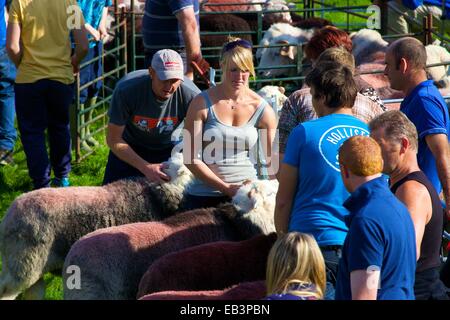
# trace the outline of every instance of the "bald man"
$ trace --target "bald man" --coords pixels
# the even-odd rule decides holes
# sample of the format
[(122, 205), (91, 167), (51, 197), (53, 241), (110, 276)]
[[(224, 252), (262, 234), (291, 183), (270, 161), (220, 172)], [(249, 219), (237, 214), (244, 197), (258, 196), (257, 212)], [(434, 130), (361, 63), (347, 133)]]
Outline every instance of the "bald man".
[(406, 37), (393, 42), (388, 48), (385, 60), (386, 66), (384, 74), (388, 76), (392, 88), (404, 92), (405, 98), (401, 105), (400, 110), (414, 123), (418, 132), (419, 142), (417, 158), (419, 166), (434, 186), (438, 194), (442, 191), (445, 199), (447, 216), (450, 217), (450, 167), (449, 138), (450, 124), (448, 108), (440, 93), (431, 80), (427, 80), (426, 68), (426, 54), (425, 47), (415, 38)]
[(362, 136), (354, 136), (345, 141), (339, 151), (339, 160), (342, 180), (346, 188), (352, 195), (343, 203), (350, 213), (346, 219), (346, 223), (349, 229), (342, 251), (342, 256), (339, 262), (335, 300), (414, 300), (414, 277), (416, 266), (416, 251), (414, 226), (407, 208), (392, 194), (386, 180), (381, 174), (383, 167), (383, 162), (380, 147), (373, 138)]

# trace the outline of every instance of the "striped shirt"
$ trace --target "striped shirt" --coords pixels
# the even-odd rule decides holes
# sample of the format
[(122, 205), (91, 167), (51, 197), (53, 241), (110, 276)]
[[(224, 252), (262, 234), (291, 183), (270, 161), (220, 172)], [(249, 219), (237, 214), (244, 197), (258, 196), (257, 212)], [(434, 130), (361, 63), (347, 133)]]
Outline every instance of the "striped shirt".
[[(304, 88), (293, 92), (284, 103), (279, 120), (278, 126), (279, 134), (279, 149), (280, 153), (285, 153), (286, 146), (289, 135), (294, 128), (300, 123), (311, 120), (316, 119), (317, 116), (312, 104), (312, 97), (310, 92), (310, 88)], [(366, 95), (367, 94), (364, 90), (362, 94), (358, 92), (352, 111), (354, 116), (366, 123), (370, 122), (372, 119), (386, 110), (384, 106), (374, 101), (372, 96), (374, 92), (370, 92), (370, 97)]]
[(199, 0), (147, 0), (146, 2), (144, 15), (142, 23), (142, 28), (144, 47), (148, 49), (160, 49), (164, 48), (179, 49), (185, 47), (181, 26), (176, 18), (176, 14), (181, 11), (188, 8), (193, 8), (199, 25)]

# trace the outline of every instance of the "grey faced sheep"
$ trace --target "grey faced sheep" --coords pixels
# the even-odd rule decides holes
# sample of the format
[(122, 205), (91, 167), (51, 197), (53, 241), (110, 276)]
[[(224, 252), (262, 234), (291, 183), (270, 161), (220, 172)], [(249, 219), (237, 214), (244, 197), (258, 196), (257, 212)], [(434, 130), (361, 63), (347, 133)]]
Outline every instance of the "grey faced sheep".
[(223, 290), (197, 291), (167, 291), (154, 293), (142, 297), (138, 300), (236, 300), (258, 300), (263, 299), (266, 295), (266, 287), (264, 281), (256, 281), (252, 282), (245, 282)]
[(186, 290), (193, 291), (222, 289), (247, 281), (265, 280), (267, 258), (270, 250), (277, 238), (276, 233), (268, 235), (260, 235), (247, 240), (237, 242), (221, 241), (197, 246), (166, 255), (154, 262), (144, 275), (140, 282), (137, 298), (156, 292), (173, 290), (180, 291)]
[[(241, 187), (233, 200), (242, 199), (240, 206), (228, 204), (215, 208), (193, 210), (178, 214), (161, 222), (152, 222), (131, 224), (99, 230), (84, 237), (75, 243), (67, 256), (63, 269), (64, 299), (135, 299), (140, 279), (153, 262), (164, 255), (197, 245), (223, 240), (236, 241), (247, 239), (262, 233), (267, 234), (275, 231), (273, 220), (275, 196), (269, 183), (258, 181)], [(78, 288), (68, 281), (72, 280), (71, 266), (75, 266), (80, 272), (79, 276), (80, 282)], [(269, 192), (269, 196), (260, 193)]]
[(0, 276), (0, 299), (13, 299), (25, 290), (25, 299), (35, 299), (42, 298), (46, 288), (42, 277), (45, 273), (61, 270), (65, 257), (73, 243), (84, 235), (97, 229), (140, 221), (160, 220), (175, 213), (182, 201), (185, 187), (192, 179), (191, 172), (183, 165), (181, 154), (172, 158), (166, 171), (171, 178), (170, 182), (160, 185), (150, 183), (144, 178), (117, 181), (103, 187), (73, 187), (53, 189), (49, 188), (37, 190), (21, 195), (12, 203), (0, 225), (0, 250), (2, 258), (2, 270)]

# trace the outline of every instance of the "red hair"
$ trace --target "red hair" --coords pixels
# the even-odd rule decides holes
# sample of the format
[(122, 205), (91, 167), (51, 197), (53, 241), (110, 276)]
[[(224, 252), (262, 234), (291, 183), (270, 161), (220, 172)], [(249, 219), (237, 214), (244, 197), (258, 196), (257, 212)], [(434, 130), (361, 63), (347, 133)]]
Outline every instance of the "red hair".
[(348, 34), (344, 31), (339, 29), (334, 26), (325, 26), (317, 31), (310, 41), (306, 44), (305, 49), (305, 53), (307, 58), (314, 60), (324, 51), (329, 48), (343, 46), (348, 52), (352, 53), (352, 42)]

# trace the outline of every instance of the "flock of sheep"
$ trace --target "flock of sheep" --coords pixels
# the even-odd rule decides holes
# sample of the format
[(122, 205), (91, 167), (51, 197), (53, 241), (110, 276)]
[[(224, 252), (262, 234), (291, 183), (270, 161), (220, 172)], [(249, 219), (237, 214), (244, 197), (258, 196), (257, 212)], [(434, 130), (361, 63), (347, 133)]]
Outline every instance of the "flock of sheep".
[[(167, 174), (171, 177), (171, 181), (160, 185), (150, 183), (144, 178), (117, 181), (102, 187), (72, 187), (55, 189), (49, 188), (37, 190), (21, 195), (12, 203), (0, 225), (0, 251), (2, 259), (2, 269), (0, 275), (0, 299), (13, 299), (23, 292), (24, 299), (43, 299), (45, 291), (44, 274), (50, 272), (63, 273), (64, 299), (134, 299), (150, 293), (169, 290), (220, 289), (247, 281), (264, 280), (265, 260), (271, 245), (275, 241), (273, 217), (275, 198), (278, 187), (277, 181), (260, 180), (247, 183), (237, 193), (231, 203), (216, 208), (200, 209), (182, 212), (185, 191), (192, 178), (190, 171), (183, 165), (181, 154), (175, 154), (168, 162)], [(190, 258), (183, 250), (202, 244), (210, 244), (214, 247), (201, 247), (196, 255)], [(69, 286), (74, 265), (80, 272), (79, 287)], [(210, 263), (221, 258), (228, 263)], [(190, 263), (189, 275), (185, 275), (186, 267)], [(252, 239), (240, 245), (237, 241)], [(209, 261), (206, 268), (200, 261)], [(182, 256), (168, 255), (176, 252)], [(170, 273), (170, 282), (165, 276)], [(247, 298), (258, 298), (252, 294)], [(234, 268), (236, 272), (229, 273)]]

